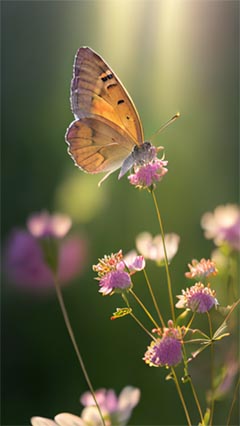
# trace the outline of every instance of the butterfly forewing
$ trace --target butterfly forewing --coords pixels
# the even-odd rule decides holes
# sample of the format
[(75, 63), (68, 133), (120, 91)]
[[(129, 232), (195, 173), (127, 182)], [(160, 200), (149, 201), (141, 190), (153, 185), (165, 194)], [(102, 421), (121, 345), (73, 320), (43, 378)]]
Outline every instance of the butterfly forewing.
[(103, 59), (92, 50), (86, 47), (82, 47), (78, 51), (75, 58), (73, 78), (71, 85), (71, 104), (72, 110), (76, 118), (80, 118), (85, 117), (91, 114), (104, 117), (124, 130), (132, 139), (132, 146), (143, 143), (143, 132), (141, 122), (137, 111), (132, 100), (123, 85)]

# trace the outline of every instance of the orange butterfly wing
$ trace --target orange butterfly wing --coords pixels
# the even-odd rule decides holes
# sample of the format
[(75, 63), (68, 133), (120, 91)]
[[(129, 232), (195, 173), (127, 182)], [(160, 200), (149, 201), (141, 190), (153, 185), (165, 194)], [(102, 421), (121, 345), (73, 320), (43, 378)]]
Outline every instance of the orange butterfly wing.
[(106, 64), (102, 58), (89, 48), (82, 47), (78, 51), (75, 58), (73, 78), (71, 84), (71, 108), (77, 120), (70, 125), (66, 135), (66, 140), (69, 145), (69, 152), (78, 166), (89, 173), (98, 173), (104, 171), (113, 171), (120, 167), (124, 159), (131, 153), (132, 149), (135, 144), (141, 145), (143, 142), (143, 132), (141, 122), (138, 114), (133, 102), (123, 86), (110, 67)]

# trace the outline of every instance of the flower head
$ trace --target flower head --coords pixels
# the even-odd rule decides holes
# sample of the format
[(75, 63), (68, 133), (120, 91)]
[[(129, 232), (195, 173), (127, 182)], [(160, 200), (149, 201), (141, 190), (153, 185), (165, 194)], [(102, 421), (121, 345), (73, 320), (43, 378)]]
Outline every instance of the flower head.
[[(20, 229), (12, 231), (8, 238), (4, 250), (4, 268), (10, 281), (16, 284), (20, 288), (27, 289), (33, 291), (42, 291), (54, 288), (53, 283), (53, 275), (51, 269), (45, 260), (41, 244), (38, 239), (25, 230)], [(65, 239), (58, 241), (58, 253), (57, 272), (60, 284), (66, 283), (70, 281), (81, 272), (85, 263), (86, 253), (86, 242), (80, 237), (76, 235), (70, 236)]]
[(97, 265), (93, 265), (93, 270), (98, 273), (98, 277), (95, 279), (99, 280), (100, 292), (104, 295), (112, 294), (115, 292), (122, 292), (131, 288), (132, 286), (131, 275), (136, 272), (144, 269), (145, 265), (144, 260), (142, 256), (131, 257), (131, 259), (125, 261), (121, 250), (114, 254), (109, 255), (105, 255), (102, 259), (99, 259), (99, 263)]
[(136, 146), (132, 154), (134, 159), (133, 170), (134, 168), (134, 173), (129, 176), (128, 178), (131, 184), (141, 189), (146, 188), (153, 186), (162, 179), (162, 177), (166, 174), (168, 170), (166, 167), (168, 162), (164, 160), (157, 157), (157, 154), (159, 150), (148, 142), (146, 142), (140, 146)]
[(39, 213), (35, 213), (30, 216), (27, 222), (27, 227), (29, 231), (34, 237), (41, 238), (49, 237), (62, 238), (66, 235), (71, 227), (72, 223), (70, 218), (66, 215), (61, 214), (57, 213), (50, 215), (48, 212), (44, 211)]
[(176, 305), (177, 308), (183, 308), (198, 312), (199, 313), (204, 313), (210, 310), (214, 306), (218, 305), (218, 300), (215, 298), (216, 292), (210, 288), (210, 283), (206, 287), (200, 281), (193, 286), (182, 291), (182, 295), (178, 295), (177, 297), (179, 300)]
[(185, 275), (188, 278), (194, 278), (199, 277), (197, 278), (202, 279), (208, 277), (212, 275), (215, 276), (218, 272), (216, 268), (215, 262), (209, 259), (207, 260), (203, 258), (199, 263), (198, 260), (192, 259), (192, 264), (188, 264), (188, 265), (190, 272), (186, 272)]
[[(140, 397), (140, 389), (128, 386), (123, 389), (118, 398), (112, 389), (107, 390), (105, 389), (101, 389), (97, 390), (95, 394), (98, 403), (103, 413), (107, 414), (106, 418), (110, 419), (109, 425), (125, 425), (129, 418), (134, 407), (138, 404)], [(83, 410), (82, 415), (83, 420), (87, 421), (88, 417), (89, 409), (94, 407), (96, 415), (98, 414), (99, 419), (99, 415), (97, 412), (93, 398), (90, 392), (85, 392), (81, 398), (81, 402), (86, 408)]]
[(163, 329), (162, 337), (152, 341), (145, 354), (143, 359), (149, 366), (153, 366), (157, 367), (161, 366), (165, 366), (167, 367), (177, 365), (182, 359), (182, 332), (180, 328), (174, 328), (172, 323), (169, 321), (169, 327)]
[[(143, 232), (138, 235), (136, 239), (136, 246), (138, 250), (144, 257), (144, 258), (149, 259), (155, 261), (159, 264), (162, 264), (164, 261), (164, 250), (163, 243), (161, 235), (156, 235), (154, 238), (149, 232)], [(167, 254), (168, 260), (170, 260), (174, 257), (177, 252), (180, 240), (180, 238), (176, 233), (165, 234), (165, 243)]]
[(231, 248), (240, 251), (240, 210), (239, 206), (233, 204), (229, 204), (224, 206), (219, 206), (215, 209), (213, 213), (209, 212), (204, 214), (201, 220), (201, 225), (205, 232), (204, 234), (207, 239), (213, 239), (215, 244), (218, 246), (220, 246), (226, 242)]

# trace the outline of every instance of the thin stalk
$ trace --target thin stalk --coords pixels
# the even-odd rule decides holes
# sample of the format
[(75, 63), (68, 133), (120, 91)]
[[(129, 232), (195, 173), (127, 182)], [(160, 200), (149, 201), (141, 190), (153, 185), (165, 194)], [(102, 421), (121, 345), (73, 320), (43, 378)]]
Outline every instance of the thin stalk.
[(160, 321), (162, 325), (163, 329), (165, 326), (165, 324), (159, 308), (154, 294), (153, 291), (152, 287), (147, 274), (145, 268), (143, 271), (150, 294), (157, 313)]
[[(214, 405), (215, 404), (214, 393), (214, 365), (215, 357), (214, 348), (214, 344), (212, 340), (210, 345), (211, 349), (211, 407), (210, 422), (210, 426), (213, 424)], [(209, 325), (210, 338), (212, 339), (213, 335), (212, 323), (210, 315), (208, 311), (207, 310), (207, 314)]]
[(195, 401), (198, 409), (201, 420), (201, 423), (204, 424), (204, 419), (200, 404), (198, 399), (196, 391), (191, 378), (190, 376), (189, 379), (191, 388), (194, 398)]
[[(150, 338), (154, 340), (154, 337), (153, 336), (141, 322), (132, 312), (129, 313), (130, 315), (137, 323), (150, 337)], [(122, 294), (122, 297), (125, 302), (127, 305), (127, 307), (131, 309), (130, 305), (127, 298), (125, 294)]]
[(188, 366), (186, 358), (186, 350), (184, 345), (183, 344), (184, 359), (184, 363), (185, 367), (184, 372), (185, 370), (185, 374), (187, 374), (188, 380), (190, 383), (191, 388), (195, 402), (197, 406), (201, 420), (201, 423), (204, 424), (204, 420), (201, 407), (197, 395), (194, 385), (192, 381), (192, 379), (188, 372)]
[(193, 425), (192, 424), (185, 401), (180, 387), (176, 373), (173, 367), (171, 369), (178, 394), (182, 404), (186, 417), (188, 425), (189, 426)]
[(159, 328), (159, 326), (153, 318), (149, 311), (148, 310), (138, 297), (131, 288), (129, 291), (129, 292), (135, 299), (142, 308), (148, 317), (152, 322), (156, 328)]
[(102, 423), (103, 426), (106, 426), (100, 407), (96, 399), (95, 393), (91, 382), (85, 366), (84, 362), (77, 345), (76, 341), (67, 312), (64, 301), (62, 295), (61, 288), (60, 288), (58, 280), (56, 276), (54, 276), (54, 282), (56, 290), (58, 300), (63, 316), (65, 324), (71, 340), (77, 357), (82, 370), (83, 374), (88, 386), (93, 398), (100, 416)]
[(239, 376), (234, 392), (233, 398), (230, 408), (226, 424), (226, 426), (229, 426), (233, 410), (235, 404), (238, 396), (238, 390), (240, 383), (240, 376)]
[(174, 322), (174, 324), (176, 320), (175, 315), (173, 298), (171, 280), (168, 263), (167, 251), (166, 250), (165, 239), (163, 226), (161, 217), (156, 198), (154, 191), (151, 191), (157, 215), (161, 234), (163, 243), (164, 255), (165, 268), (166, 272), (167, 281), (169, 297), (172, 318)]

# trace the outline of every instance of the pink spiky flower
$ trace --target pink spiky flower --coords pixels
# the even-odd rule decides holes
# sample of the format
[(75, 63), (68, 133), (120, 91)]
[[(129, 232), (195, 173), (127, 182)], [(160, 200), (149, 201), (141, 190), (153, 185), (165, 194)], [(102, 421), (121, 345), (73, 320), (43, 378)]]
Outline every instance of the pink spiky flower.
[(218, 302), (216, 298), (216, 292), (210, 288), (210, 283), (205, 287), (203, 283), (199, 282), (192, 286), (182, 291), (182, 295), (178, 295), (177, 297), (179, 300), (175, 306), (178, 308), (183, 308), (192, 310), (193, 312), (202, 313), (208, 312), (213, 306), (217, 306)]
[(157, 148), (152, 145), (148, 142), (144, 142), (143, 146), (135, 148), (134, 157), (134, 166), (133, 164), (134, 173), (129, 176), (128, 178), (131, 184), (136, 187), (142, 189), (153, 187), (154, 188), (157, 182), (159, 182), (168, 171), (166, 167), (168, 163), (164, 158), (160, 159), (157, 156), (158, 151), (164, 148)]
[(116, 292), (121, 293), (128, 290), (132, 287), (131, 275), (138, 271), (141, 271), (145, 266), (145, 261), (143, 256), (136, 256), (129, 261), (124, 260), (122, 250), (114, 254), (109, 255), (105, 255), (102, 259), (99, 259), (99, 263), (93, 266), (93, 270), (98, 273), (98, 277), (95, 279), (99, 280), (99, 284), (100, 288), (99, 292), (105, 295), (112, 294)]
[(190, 271), (185, 273), (186, 278), (194, 278), (199, 277), (197, 278), (202, 279), (208, 277), (212, 275), (213, 276), (217, 275), (218, 271), (216, 268), (216, 266), (215, 262), (209, 259), (207, 260), (203, 258), (199, 261), (195, 259), (192, 260), (192, 264), (189, 263), (188, 266)]
[(182, 359), (182, 330), (179, 328), (174, 328), (173, 322), (170, 320), (168, 323), (169, 328), (164, 328), (162, 333), (157, 334), (162, 334), (161, 338), (157, 338), (156, 340), (152, 341), (145, 354), (143, 360), (150, 366), (160, 367), (163, 366), (169, 367), (170, 366), (174, 366), (180, 363)]

